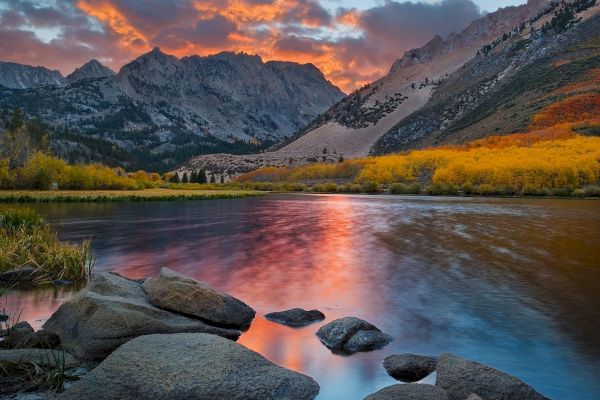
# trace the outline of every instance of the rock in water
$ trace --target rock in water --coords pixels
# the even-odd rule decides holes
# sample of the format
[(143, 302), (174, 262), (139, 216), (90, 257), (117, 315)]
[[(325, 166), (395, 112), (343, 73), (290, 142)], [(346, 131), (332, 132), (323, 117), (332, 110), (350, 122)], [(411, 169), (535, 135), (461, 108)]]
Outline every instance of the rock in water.
[(442, 389), (431, 385), (421, 384), (398, 384), (396, 385), (390, 386), (383, 389), (366, 397), (364, 400), (448, 400), (449, 398), (447, 393)]
[(368, 322), (355, 317), (345, 317), (333, 321), (321, 327), (316, 333), (322, 343), (331, 350), (335, 352), (341, 352), (352, 353), (360, 351), (368, 351), (384, 347), (392, 341), (392, 337), (388, 335), (381, 333), (380, 329)]
[(34, 268), (25, 266), (0, 273), (0, 282), (9, 283), (30, 283), (41, 277), (37, 270)]
[(443, 388), (448, 392), (450, 400), (463, 400), (474, 393), (486, 400), (546, 400), (548, 399), (517, 378), (492, 368), (460, 357), (450, 353), (444, 353), (438, 356), (436, 386)]
[(162, 268), (158, 278), (148, 278), (141, 287), (147, 293), (150, 303), (159, 308), (196, 317), (216, 325), (230, 327), (243, 328), (249, 326), (255, 315), (255, 311), (243, 302), (204, 283), (193, 280), (167, 268)]
[(139, 282), (132, 281), (113, 273), (96, 273), (84, 290), (62, 305), (44, 325), (44, 329), (58, 334), (62, 343), (66, 343), (73, 354), (79, 358), (89, 360), (101, 360), (122, 344), (138, 336), (156, 333), (202, 332), (216, 334), (227, 338), (238, 339), (240, 331), (211, 326), (202, 321), (171, 313), (155, 307), (150, 303)]
[(408, 354), (393, 355), (386, 357), (383, 362), (383, 365), (387, 373), (394, 378), (406, 382), (415, 382), (421, 380), (436, 370), (437, 359), (434, 357), (416, 355), (406, 353)]
[(57, 347), (60, 343), (60, 339), (57, 334), (43, 330), (39, 330), (35, 332), (31, 331), (24, 331), (21, 333), (16, 335), (12, 332), (8, 335), (5, 341), (3, 342), (7, 348), (26, 348), (49, 349)]
[(312, 310), (308, 311), (300, 308), (294, 308), (289, 310), (278, 312), (273, 312), (265, 315), (265, 318), (271, 321), (294, 327), (302, 327), (313, 323), (325, 319), (325, 315), (319, 310)]
[(202, 334), (173, 334), (169, 335), (148, 335), (131, 340), (116, 350), (97, 367), (57, 398), (65, 400), (78, 399), (111, 400), (115, 399), (176, 400), (223, 400), (295, 400), (314, 399), (319, 391), (319, 385), (310, 377), (283, 368), (272, 363), (259, 354), (233, 342), (214, 335)]
[(344, 344), (343, 349), (346, 353), (351, 353), (369, 351), (380, 349), (386, 346), (393, 341), (393, 338), (389, 335), (379, 331), (371, 330), (361, 330), (356, 333)]

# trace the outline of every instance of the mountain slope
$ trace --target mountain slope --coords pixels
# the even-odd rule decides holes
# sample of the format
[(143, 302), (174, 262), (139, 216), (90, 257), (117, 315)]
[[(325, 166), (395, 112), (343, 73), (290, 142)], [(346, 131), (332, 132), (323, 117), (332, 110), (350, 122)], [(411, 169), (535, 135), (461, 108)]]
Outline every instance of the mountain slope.
[(60, 85), (64, 83), (64, 79), (61, 73), (56, 70), (51, 70), (44, 67), (38, 66), (37, 67), (9, 62), (4, 62), (0, 61), (0, 86), (13, 89), (25, 89), (37, 86), (48, 85)]
[(473, 58), (481, 47), (505, 32), (510, 31), (538, 14), (539, 7), (545, 6), (546, 2), (537, 0), (518, 7), (506, 7), (472, 22), (469, 26), (459, 33), (452, 33), (445, 41), (441, 36), (436, 36), (422, 48), (411, 50), (393, 64), (388, 75), (352, 94), (319, 117), (296, 137), (287, 141), (281, 151), (291, 154), (315, 154), (324, 148), (343, 154), (348, 157), (357, 157), (367, 155), (371, 148), (382, 135), (394, 127), (397, 123), (425, 105), (433, 95), (437, 82), (448, 78), (469, 60)]
[[(462, 67), (459, 73), (442, 82), (436, 89), (430, 101), (422, 108), (387, 131), (372, 147), (371, 154), (378, 154), (437, 145), (461, 143), (491, 135), (525, 131), (533, 124), (536, 114), (550, 104), (575, 96), (580, 96), (586, 93), (597, 93), (600, 89), (600, 9), (600, 5), (587, 9), (578, 16), (584, 20), (561, 32), (554, 28), (537, 29), (532, 35), (530, 30), (496, 41), (495, 47), (485, 49), (486, 55), (480, 54)], [(560, 13), (561, 5), (554, 12), (534, 25), (540, 27), (552, 22)], [(574, 2), (574, 7), (586, 1)]]
[(82, 79), (99, 78), (112, 77), (110, 76), (116, 75), (114, 71), (100, 63), (98, 60), (93, 59), (88, 62), (80, 67), (74, 70), (71, 74), (66, 77), (67, 82), (72, 83)]
[(126, 65), (114, 76), (93, 61), (73, 73), (64, 86), (48, 86), (19, 91), (6, 89), (0, 91), (0, 107), (7, 108), (21, 107), (30, 115), (37, 116), (56, 130), (53, 145), (56, 152), (73, 161), (97, 160), (132, 168), (147, 168), (157, 170), (165, 170), (193, 155), (217, 152), (245, 153), (255, 151), (291, 135), (344, 96), (340, 90), (329, 82), (317, 68), (310, 64), (305, 65), (279, 62), (263, 62), (259, 57), (245, 54), (223, 53), (206, 57), (191, 56), (180, 59), (163, 53), (157, 48)]

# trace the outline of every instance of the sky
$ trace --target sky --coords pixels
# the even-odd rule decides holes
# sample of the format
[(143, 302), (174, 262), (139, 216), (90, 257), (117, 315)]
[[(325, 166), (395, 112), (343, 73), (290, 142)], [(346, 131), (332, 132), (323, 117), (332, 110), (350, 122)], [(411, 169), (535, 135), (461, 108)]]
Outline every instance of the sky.
[(94, 57), (117, 72), (121, 66), (155, 47), (176, 56), (216, 54), (221, 51), (233, 51), (259, 55), (265, 60), (282, 60), (316, 64), (327, 78), (347, 93), (386, 74), (393, 62), (409, 49), (422, 46), (436, 34), (446, 36), (453, 31), (460, 31), (472, 20), (499, 7), (521, 4), (524, 0), (428, 0), (408, 2), (393, 0), (0, 0), (0, 60), (43, 66), (61, 71), (65, 75)]

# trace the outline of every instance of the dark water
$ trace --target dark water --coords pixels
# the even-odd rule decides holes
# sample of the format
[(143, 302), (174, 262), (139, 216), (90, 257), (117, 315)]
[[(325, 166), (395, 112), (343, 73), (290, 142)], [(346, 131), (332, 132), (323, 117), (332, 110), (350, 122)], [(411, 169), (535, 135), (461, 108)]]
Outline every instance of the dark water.
[[(329, 319), (351, 315), (367, 319), (397, 339), (384, 350), (344, 357), (331, 354), (314, 335), (320, 324), (294, 330), (258, 318), (239, 341), (279, 364), (314, 377), (321, 385), (320, 399), (358, 399), (396, 381), (386, 375), (380, 363), (385, 356), (399, 351), (433, 355), (448, 350), (516, 375), (553, 399), (599, 399), (600, 391), (600, 202), (571, 200), (462, 199), (355, 196), (274, 195), (266, 198), (190, 202), (90, 204), (54, 204), (38, 206), (65, 238), (74, 241), (92, 236), (98, 271), (115, 270), (135, 279), (155, 274), (161, 266), (167, 266), (211, 284), (241, 298), (262, 314), (291, 307), (320, 308)], [(8, 298), (8, 310), (23, 309), (23, 318), (40, 324), (71, 293), (59, 290), (40, 290), (31, 292), (12, 292)], [(433, 383), (433, 375), (424, 381)]]

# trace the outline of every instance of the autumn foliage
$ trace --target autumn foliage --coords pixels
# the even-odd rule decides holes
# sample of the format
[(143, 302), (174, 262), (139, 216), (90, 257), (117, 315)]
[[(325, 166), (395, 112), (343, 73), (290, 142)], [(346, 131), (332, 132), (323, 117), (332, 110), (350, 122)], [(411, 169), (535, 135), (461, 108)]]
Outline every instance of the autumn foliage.
[[(527, 194), (562, 188), (575, 189), (598, 184), (600, 177), (600, 138), (575, 135), (572, 129), (579, 124), (562, 123), (551, 127), (528, 133), (489, 137), (458, 146), (450, 146), (419, 150), (398, 154), (346, 161), (338, 164), (313, 164), (301, 167), (261, 169), (242, 177), (241, 181), (259, 181), (267, 176), (273, 181), (297, 182), (307, 180), (347, 178), (360, 185), (372, 183), (394, 186), (400, 192), (411, 187), (443, 187), (445, 193), (467, 190), (484, 194), (508, 193), (513, 194)], [(397, 184), (405, 185), (398, 189)]]
[(596, 93), (585, 93), (565, 98), (547, 107), (539, 113), (534, 116), (531, 126), (532, 129), (541, 129), (551, 127), (557, 124), (599, 119), (600, 117), (600, 94)]

